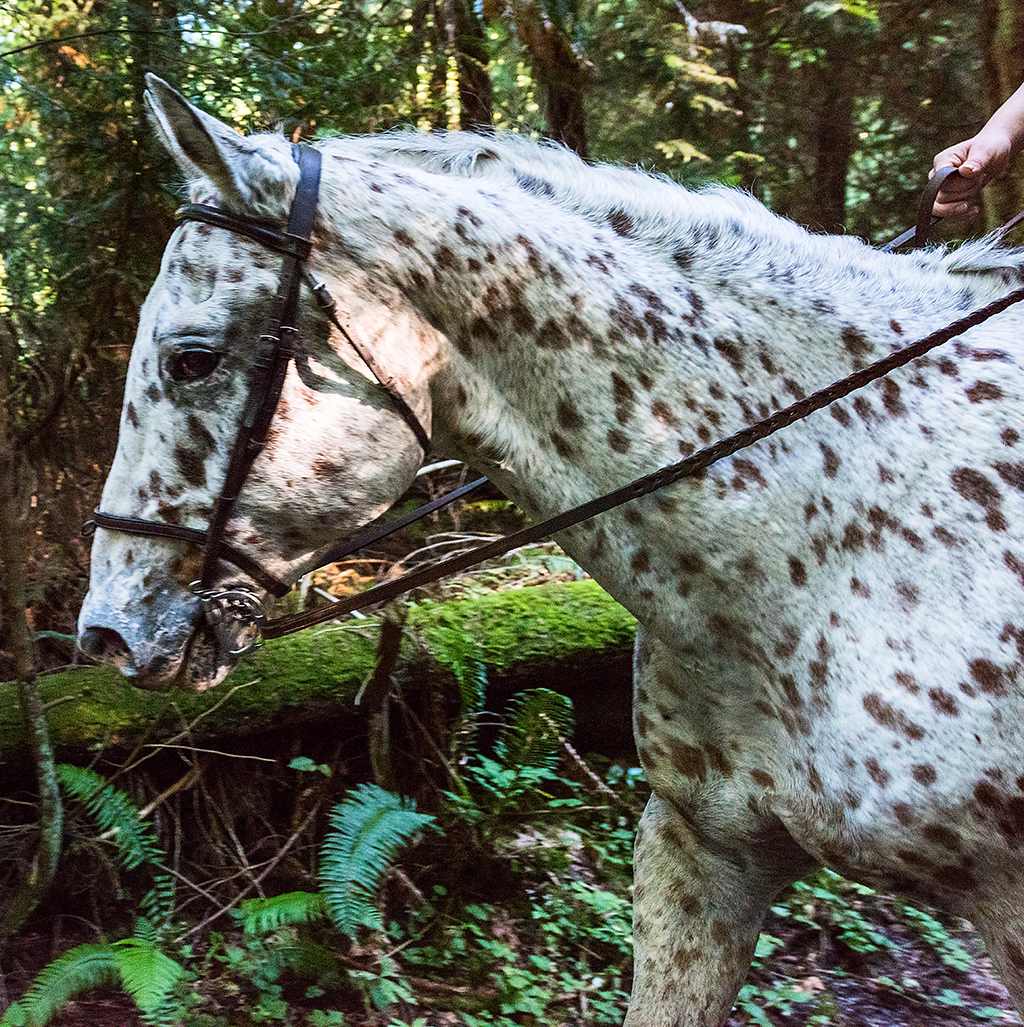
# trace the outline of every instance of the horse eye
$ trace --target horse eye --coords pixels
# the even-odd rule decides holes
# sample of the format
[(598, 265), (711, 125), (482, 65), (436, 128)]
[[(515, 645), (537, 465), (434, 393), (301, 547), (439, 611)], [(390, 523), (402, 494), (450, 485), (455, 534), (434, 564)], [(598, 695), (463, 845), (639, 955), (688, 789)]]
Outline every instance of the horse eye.
[(173, 357), (170, 363), (168, 371), (171, 378), (179, 382), (187, 382), (201, 379), (211, 374), (220, 362), (220, 355), (210, 350), (201, 348), (180, 350)]

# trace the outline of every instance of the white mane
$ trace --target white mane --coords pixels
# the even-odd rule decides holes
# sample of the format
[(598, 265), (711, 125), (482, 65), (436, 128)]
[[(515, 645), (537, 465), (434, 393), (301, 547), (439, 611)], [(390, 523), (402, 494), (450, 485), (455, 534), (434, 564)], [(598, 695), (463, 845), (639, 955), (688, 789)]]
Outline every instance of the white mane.
[(1003, 246), (997, 233), (953, 249), (938, 247), (890, 258), (855, 237), (816, 235), (773, 213), (747, 193), (718, 185), (690, 191), (661, 175), (609, 165), (588, 165), (569, 149), (512, 134), (488, 136), (460, 132), (429, 134), (399, 131), (378, 136), (333, 138), (322, 144), (324, 151), (414, 167), (436, 174), (460, 176), (496, 183), (505, 191), (520, 189), (584, 218), (677, 255), (680, 261), (694, 261), (688, 271), (695, 277), (717, 277), (726, 271), (733, 284), (779, 278), (813, 291), (816, 284), (834, 285), (838, 274), (861, 279), (881, 273), (891, 280), (891, 290), (907, 275), (921, 289), (921, 271), (937, 273), (936, 286), (949, 291), (948, 275), (970, 275), (973, 283), (979, 274), (995, 273), (995, 285), (1024, 281), (1024, 249)]

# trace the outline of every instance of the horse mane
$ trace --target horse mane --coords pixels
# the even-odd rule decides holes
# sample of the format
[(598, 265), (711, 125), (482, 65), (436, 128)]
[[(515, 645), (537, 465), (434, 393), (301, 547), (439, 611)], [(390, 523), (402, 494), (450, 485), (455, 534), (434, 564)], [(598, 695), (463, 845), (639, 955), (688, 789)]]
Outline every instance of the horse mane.
[(910, 283), (950, 289), (949, 276), (969, 276), (973, 286), (980, 275), (993, 275), (995, 286), (1024, 282), (1024, 249), (1005, 246), (998, 232), (954, 248), (939, 246), (902, 255), (883, 254), (855, 236), (816, 235), (771, 211), (743, 190), (717, 185), (691, 191), (663, 175), (614, 165), (588, 164), (559, 143), (541, 142), (510, 132), (486, 136), (469, 132), (424, 133), (398, 129), (378, 136), (329, 138), (322, 145), (325, 152), (414, 167), (433, 174), (470, 178), (499, 186), (505, 194), (514, 189), (560, 207), (608, 230), (637, 240), (670, 254), (691, 277), (720, 281), (724, 275), (739, 286), (783, 280), (815, 292), (845, 276), (859, 280), (882, 279), (886, 292), (897, 292)]

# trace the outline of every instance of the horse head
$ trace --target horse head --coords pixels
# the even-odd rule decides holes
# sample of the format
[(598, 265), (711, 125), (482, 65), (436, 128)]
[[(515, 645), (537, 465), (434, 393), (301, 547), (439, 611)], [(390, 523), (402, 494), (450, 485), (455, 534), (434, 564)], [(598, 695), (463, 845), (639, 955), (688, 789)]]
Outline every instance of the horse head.
[[(350, 262), (336, 260), (339, 242), (321, 207), (316, 213), (297, 306), (294, 360), (290, 362), (262, 449), (250, 464), (223, 527), (225, 550), (242, 556), (229, 563), (218, 549), (205, 569), (201, 544), (218, 506), (254, 388), (259, 388), (280, 309), (283, 263), (290, 258), (236, 228), (255, 225), (282, 239), (301, 176), (291, 145), (281, 136), (245, 137), (199, 110), (160, 80), (149, 75), (148, 112), (156, 131), (188, 182), (191, 204), (224, 212), (238, 224), (188, 220), (175, 230), (143, 308), (128, 373), (116, 455), (105, 485), (93, 545), (90, 589), (79, 618), (80, 646), (88, 655), (116, 664), (140, 686), (161, 689), (180, 684), (199, 689), (219, 682), (232, 667), (251, 627), (232, 617), (210, 618), (194, 584), (202, 577), (204, 589), (235, 590), (255, 606), (267, 604), (273, 581), (288, 584), (319, 563), (318, 554), (383, 512), (408, 486), (424, 457), (424, 447), (389, 395), (337, 329), (346, 325), (391, 381), (387, 383), (429, 431), (431, 358), (438, 338), (391, 287)], [(310, 288), (319, 280), (326, 284), (340, 320), (333, 328)]]

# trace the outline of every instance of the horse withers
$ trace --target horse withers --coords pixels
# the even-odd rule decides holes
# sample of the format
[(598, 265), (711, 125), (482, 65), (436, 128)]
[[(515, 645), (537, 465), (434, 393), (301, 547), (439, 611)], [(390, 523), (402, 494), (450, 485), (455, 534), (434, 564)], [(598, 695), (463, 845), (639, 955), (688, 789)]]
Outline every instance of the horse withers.
[[(747, 971), (765, 911), (779, 889), (820, 864), (877, 887), (903, 891), (973, 920), (1020, 1009), (1024, 1006), (1024, 676), (1024, 446), (1020, 434), (1024, 317), (1016, 307), (887, 378), (694, 477), (559, 534), (558, 542), (637, 618), (634, 720), (637, 748), (653, 793), (636, 841), (635, 979), (628, 1027), (711, 1026), (724, 1021)], [(335, 299), (340, 326), (372, 356), (429, 436), (433, 454), (465, 459), (535, 518), (549, 516), (672, 462), (1024, 283), (1024, 254), (985, 241), (950, 252), (883, 255), (850, 238), (812, 236), (734, 190), (687, 191), (655, 176), (584, 164), (567, 151), (512, 137), (408, 134), (320, 142), (322, 171), (308, 257), (294, 258), (229, 225), (190, 220), (175, 231), (143, 310), (130, 366), (118, 448), (100, 507), (111, 518), (179, 526), (207, 538), (264, 354), (284, 262), (293, 259)], [(264, 599), (266, 580), (292, 582), (401, 495), (425, 457), (418, 435), (304, 283), (298, 302), (295, 349), (265, 439), (223, 524), (224, 541), (261, 575), (213, 554), (207, 584)], [(95, 534), (91, 587), (80, 617), (81, 646), (149, 687), (209, 687), (231, 668), (245, 624), (233, 617), (211, 624), (192, 583), (203, 575), (201, 543), (120, 529), (112, 519)], [(242, 137), (151, 76), (147, 103), (155, 127), (190, 184), (190, 201), (283, 232), (301, 175), (292, 146), (279, 136)]]

